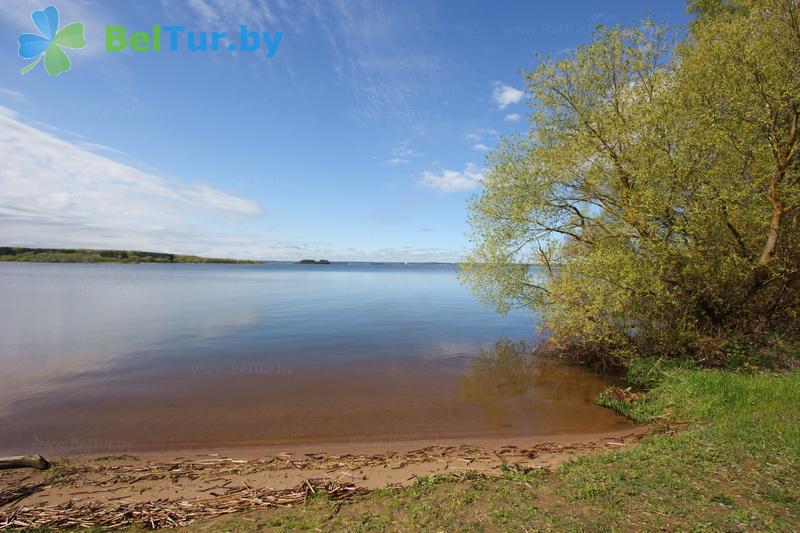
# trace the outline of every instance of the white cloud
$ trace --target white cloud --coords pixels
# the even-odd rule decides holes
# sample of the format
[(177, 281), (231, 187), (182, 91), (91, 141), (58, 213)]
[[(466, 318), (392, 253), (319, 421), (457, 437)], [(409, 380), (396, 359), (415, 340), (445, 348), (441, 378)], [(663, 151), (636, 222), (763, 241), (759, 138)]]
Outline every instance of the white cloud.
[(0, 244), (39, 247), (72, 247), (133, 249), (223, 257), (281, 260), (296, 260), (309, 257), (345, 261), (457, 261), (465, 255), (464, 250), (402, 246), (377, 249), (346, 248), (335, 242), (270, 239), (259, 224), (263, 210), (256, 202), (230, 194), (210, 186), (165, 177), (110, 158), (120, 152), (106, 146), (62, 139), (63, 133), (54, 128), (35, 127), (22, 121), (13, 110), (0, 106)]
[(27, 100), (24, 94), (20, 92), (0, 86), (0, 96), (2, 96), (15, 101), (21, 102)]
[(601, 12), (597, 12), (590, 15), (590, 20), (596, 22), (605, 22), (606, 24), (610, 24), (618, 18), (615, 14)]
[(416, 153), (409, 147), (410, 141), (406, 140), (402, 140), (395, 143), (391, 151), (391, 155), (397, 157), (406, 157), (411, 156)]
[[(63, 140), (54, 133), (31, 126), (21, 121), (13, 111), (0, 106), (0, 243), (18, 243), (103, 245), (111, 244), (132, 246), (146, 232), (152, 240), (141, 243), (159, 248), (169, 241), (169, 236), (181, 235), (181, 239), (188, 239), (199, 226), (217, 218), (254, 216), (263, 213), (262, 207), (256, 202), (227, 193), (208, 185), (169, 179), (114, 160), (102, 154), (114, 149), (99, 149), (98, 145)], [(163, 242), (158, 239), (159, 230), (165, 234)]]
[(492, 98), (494, 99), (500, 109), (504, 109), (510, 105), (520, 102), (524, 96), (524, 92), (508, 85), (499, 82), (495, 82), (495, 86), (493, 90)]
[(402, 140), (395, 143), (390, 151), (390, 158), (384, 162), (388, 164), (393, 165), (402, 165), (410, 163), (412, 157), (415, 157), (421, 155), (410, 148), (410, 140)]
[(475, 165), (471, 163), (467, 163), (464, 170), (460, 172), (452, 170), (444, 170), (440, 172), (425, 171), (419, 176), (418, 184), (422, 186), (432, 188), (444, 192), (460, 192), (473, 189), (480, 185), (484, 178), (481, 170)]
[(478, 143), (476, 142), (481, 141), (484, 136), (490, 136), (495, 137), (499, 136), (499, 132), (493, 128), (480, 128), (472, 132), (468, 133), (464, 135), (465, 139), (471, 142)]
[(521, 119), (521, 115), (518, 113), (511, 113), (513, 114), (509, 114), (504, 117), (504, 120), (508, 122), (517, 122)]
[(490, 148), (484, 144), (478, 143), (473, 146), (473, 149), (477, 151), (488, 151)]

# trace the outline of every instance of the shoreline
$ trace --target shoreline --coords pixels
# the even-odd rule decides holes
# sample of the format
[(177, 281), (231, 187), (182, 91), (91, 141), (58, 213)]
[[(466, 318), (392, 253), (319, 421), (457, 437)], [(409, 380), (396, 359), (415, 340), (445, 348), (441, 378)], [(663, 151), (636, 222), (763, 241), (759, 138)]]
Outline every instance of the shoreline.
[(515, 438), (457, 439), (258, 446), (130, 452), (112, 455), (80, 454), (46, 458), (52, 462), (48, 471), (24, 469), (0, 471), (0, 524), (12, 521), (26, 527), (118, 526), (141, 524), (154, 528), (182, 526), (228, 514), (274, 507), (288, 507), (306, 501), (310, 494), (320, 491), (335, 499), (342, 499), (383, 488), (409, 486), (420, 478), (438, 474), (498, 476), (509, 469), (515, 471), (550, 470), (564, 462), (582, 455), (622, 449), (636, 442), (653, 428), (638, 424), (630, 429), (597, 433)]
[[(242, 441), (159, 443), (153, 444), (135, 444), (124, 441), (85, 441), (80, 445), (66, 442), (60, 447), (37, 446), (35, 442), (29, 447), (18, 447), (0, 450), (0, 456), (41, 455), (46, 458), (57, 457), (78, 460), (85, 460), (100, 456), (129, 455), (153, 458), (162, 458), (177, 454), (227, 453), (248, 456), (275, 453), (298, 453), (361, 454), (395, 452), (406, 452), (430, 446), (443, 446), (447, 447), (467, 445), (491, 449), (507, 446), (532, 446), (544, 443), (564, 443), (581, 442), (623, 435), (640, 430), (641, 426), (617, 413), (622, 423), (616, 427), (595, 431), (560, 431), (544, 434), (517, 434), (500, 435), (488, 430), (483, 433), (460, 432), (406, 435), (355, 435), (339, 438), (316, 436), (303, 438)], [(43, 439), (42, 443), (54, 443)]]
[(663, 376), (657, 393), (645, 393), (633, 403), (619, 403), (618, 410), (647, 425), (628, 434), (558, 435), (492, 449), (468, 445), (427, 447), (410, 451), (337, 455), (294, 448), (293, 454), (256, 448), (179, 455), (179, 451), (144, 456), (74, 457), (45, 471), (0, 470), (0, 529), (69, 530), (92, 527), (97, 530), (178, 528), (182, 531), (230, 531), (301, 530), (305, 531), (394, 530), (466, 531), (482, 527), (493, 530), (693, 530), (700, 523), (715, 531), (764, 530), (795, 531), (800, 513), (794, 473), (797, 462), (797, 407), (800, 403), (799, 372), (734, 373), (720, 370), (685, 369)]
[[(329, 440), (301, 442), (211, 444), (181, 445), (175, 446), (163, 445), (83, 451), (50, 454), (53, 457), (62, 457), (72, 461), (86, 461), (105, 456), (132, 455), (144, 460), (157, 461), (170, 460), (177, 456), (194, 455), (199, 456), (211, 454), (230, 455), (251, 459), (266, 455), (290, 454), (294, 455), (317, 454), (322, 453), (332, 455), (376, 455), (388, 453), (407, 453), (430, 447), (453, 447), (470, 446), (490, 450), (496, 450), (508, 447), (530, 448), (547, 444), (559, 445), (582, 444), (646, 433), (650, 426), (631, 423), (630, 427), (597, 432), (568, 432), (545, 435), (515, 436), (453, 436), (441, 438), (402, 438)], [(29, 450), (31, 454), (41, 453), (39, 450)]]

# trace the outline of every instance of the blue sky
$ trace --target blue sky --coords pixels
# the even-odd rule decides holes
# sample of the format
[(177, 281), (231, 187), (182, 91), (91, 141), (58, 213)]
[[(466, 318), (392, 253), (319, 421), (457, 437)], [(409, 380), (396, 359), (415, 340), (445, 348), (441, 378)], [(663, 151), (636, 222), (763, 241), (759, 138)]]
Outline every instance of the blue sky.
[[(535, 53), (561, 57), (589, 39), (595, 24), (633, 24), (647, 18), (685, 25), (684, 2), (675, 0), (527, 2), (452, 1), (154, 0), (140, 2), (73, 0), (57, 1), (62, 25), (79, 20), (86, 25), (87, 48), (69, 51), (73, 70), (51, 79), (40, 67), (22, 77), (18, 72), (29, 62), (17, 56), (17, 35), (36, 31), (29, 16), (50, 2), (6, 0), (0, 6), (0, 31), (5, 43), (0, 54), (0, 245), (110, 247), (245, 258), (288, 259), (315, 257), (349, 260), (454, 261), (468, 250), (466, 205), (470, 196), (479, 192), (486, 153), (503, 135), (526, 130), (528, 112), (520, 70), (536, 67)], [(153, 24), (182, 25), (195, 30), (237, 32), (241, 23), (253, 30), (284, 33), (276, 54), (271, 59), (260, 53), (188, 52), (108, 52), (103, 48), (106, 25), (123, 25), (131, 31), (150, 30)]]

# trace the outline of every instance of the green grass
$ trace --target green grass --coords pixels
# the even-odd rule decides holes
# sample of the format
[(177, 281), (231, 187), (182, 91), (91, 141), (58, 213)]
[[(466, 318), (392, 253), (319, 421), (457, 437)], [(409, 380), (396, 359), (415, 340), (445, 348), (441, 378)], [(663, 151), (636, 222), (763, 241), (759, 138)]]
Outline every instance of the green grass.
[(566, 464), (553, 473), (521, 470), (508, 464), (497, 477), (447, 475), (427, 477), (406, 488), (377, 490), (352, 502), (340, 503), (318, 498), (299, 508), (265, 511), (198, 524), (195, 529), (242, 531), (272, 530), (375, 531), (635, 531), (646, 530), (695, 531), (800, 531), (800, 372), (747, 374), (716, 370), (673, 369), (665, 373), (658, 386), (632, 407), (637, 416), (656, 420), (665, 430), (646, 437), (637, 445), (622, 451), (586, 456)]

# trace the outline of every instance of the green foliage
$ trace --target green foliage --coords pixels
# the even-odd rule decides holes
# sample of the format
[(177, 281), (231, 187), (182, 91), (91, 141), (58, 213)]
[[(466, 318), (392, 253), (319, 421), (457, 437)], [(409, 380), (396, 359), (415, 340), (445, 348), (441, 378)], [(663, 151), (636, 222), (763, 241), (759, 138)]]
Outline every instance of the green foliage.
[(507, 138), (490, 156), (484, 190), (471, 204), (474, 250), (461, 275), (480, 297), (503, 311), (519, 304), (539, 310), (556, 346), (567, 347), (583, 359), (607, 366), (627, 366), (640, 356), (701, 359), (718, 348), (720, 339), (758, 335), (770, 330), (796, 331), (800, 316), (800, 4), (787, 0), (696, 1), (689, 6), (697, 15), (685, 40), (676, 43), (670, 31), (648, 22), (634, 29), (599, 27), (592, 43), (578, 49), (569, 59), (546, 62), (526, 76), (534, 108), (528, 136)]
[(757, 360), (759, 351), (749, 344), (735, 341), (725, 341), (720, 348), (724, 354), (724, 363), (726, 368), (735, 370), (740, 369), (745, 369), (748, 367), (758, 367)]

